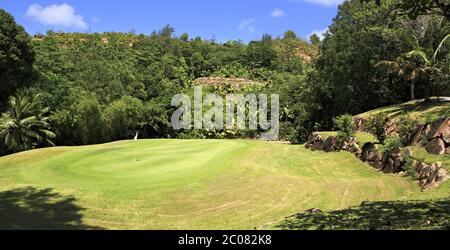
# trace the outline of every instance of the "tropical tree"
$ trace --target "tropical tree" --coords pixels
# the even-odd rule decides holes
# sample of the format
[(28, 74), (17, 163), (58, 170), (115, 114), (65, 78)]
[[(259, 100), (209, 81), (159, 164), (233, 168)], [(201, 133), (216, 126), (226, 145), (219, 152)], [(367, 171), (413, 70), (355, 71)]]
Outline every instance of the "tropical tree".
[(11, 96), (8, 102), (9, 108), (7, 112), (2, 114), (0, 121), (0, 138), (2, 139), (2, 143), (10, 152), (17, 152), (35, 148), (44, 145), (55, 146), (51, 140), (51, 139), (55, 138), (55, 134), (50, 130), (50, 125), (46, 116), (49, 110), (48, 108), (39, 108), (39, 95), (35, 95), (32, 99), (27, 96)]
[(414, 56), (409, 53), (403, 53), (394, 60), (393, 61), (385, 60), (381, 61), (375, 65), (376, 67), (384, 69), (388, 71), (397, 73), (400, 76), (405, 77), (409, 81), (410, 87), (410, 96), (411, 100), (415, 100), (415, 89), (416, 83), (420, 76), (424, 74), (424, 68), (420, 64), (413, 60)]
[(431, 75), (439, 72), (437, 57), (441, 49), (445, 43), (450, 37), (450, 33), (442, 40), (437, 48), (431, 56), (427, 55), (427, 53), (420, 49), (416, 49), (411, 51), (407, 53), (403, 53), (393, 61), (385, 60), (380, 62), (375, 66), (387, 68), (388, 70), (397, 72), (398, 75), (405, 76), (410, 83), (410, 92), (411, 100), (415, 100), (415, 86), (418, 79), (422, 79), (426, 82), (425, 93), (425, 99), (429, 101), (432, 86), (431, 79)]
[(28, 35), (22, 26), (17, 24), (12, 16), (4, 10), (0, 9), (0, 73), (0, 109), (2, 104), (5, 104), (9, 96), (13, 94), (15, 90), (32, 82), (35, 76), (33, 65), (35, 58), (35, 53), (31, 45), (31, 41)]
[[(450, 21), (450, 1), (446, 0), (395, 0), (393, 6), (391, 12), (394, 16), (407, 16), (412, 19), (416, 19), (419, 15), (439, 15), (444, 17)], [(388, 2), (390, 1), (384, 0), (385, 1), (379, 0), (375, 0), (378, 6), (383, 2)], [(361, 0), (364, 1), (374, 1), (372, 0)]]
[(425, 51), (419, 49), (410, 51), (408, 55), (412, 57), (416, 57), (420, 59), (423, 63), (422, 67), (421, 72), (424, 77), (426, 83), (425, 94), (425, 99), (428, 100), (430, 99), (432, 85), (432, 74), (439, 74), (440, 70), (438, 64), (438, 55), (445, 42), (450, 38), (450, 34), (446, 35), (432, 55), (428, 55)]

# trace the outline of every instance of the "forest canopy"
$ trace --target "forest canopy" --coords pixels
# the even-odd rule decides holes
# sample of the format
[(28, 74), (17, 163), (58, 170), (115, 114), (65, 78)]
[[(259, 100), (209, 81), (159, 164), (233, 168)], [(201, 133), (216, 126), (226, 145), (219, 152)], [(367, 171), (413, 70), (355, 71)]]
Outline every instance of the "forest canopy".
[[(57, 145), (84, 145), (131, 138), (138, 132), (143, 138), (232, 138), (257, 136), (255, 131), (174, 131), (170, 124), (170, 116), (173, 111), (170, 102), (173, 95), (190, 91), (195, 80), (202, 77), (244, 78), (265, 84), (261, 86), (248, 85), (244, 89), (226, 85), (209, 87), (208, 91), (222, 94), (255, 91), (280, 94), (281, 116), (281, 138), (297, 142), (305, 141), (309, 132), (318, 129), (326, 130), (333, 128), (333, 118), (346, 113), (356, 114), (382, 106), (406, 101), (411, 98), (411, 87), (414, 83), (414, 98), (422, 98), (428, 95), (450, 95), (450, 41), (443, 41), (450, 32), (450, 21), (441, 15), (419, 15), (414, 19), (404, 16), (385, 18), (391, 10), (392, 1), (381, 1), (380, 6), (373, 1), (345, 1), (339, 8), (338, 13), (322, 41), (316, 34), (306, 39), (300, 38), (292, 31), (286, 31), (282, 37), (273, 37), (266, 33), (261, 39), (245, 43), (238, 41), (219, 42), (198, 37), (191, 38), (187, 32), (175, 37), (175, 29), (169, 25), (149, 35), (129, 33), (65, 33), (52, 31), (30, 37), (6, 11), (0, 10), (0, 55), (1, 85), (0, 106), (4, 114), (1, 121), (1, 154), (23, 150), (7, 146), (5, 125), (12, 113), (13, 107), (7, 103), (9, 96), (20, 96), (37, 97), (35, 106), (48, 124), (44, 128), (54, 132), (54, 136), (30, 139), (32, 147), (48, 146), (47, 140)], [(383, 62), (397, 62), (403, 74), (393, 68), (379, 66)], [(413, 71), (424, 73), (412, 76)], [(29, 116), (33, 116), (32, 111), (27, 111)], [(410, 51), (421, 51), (414, 55)], [(20, 130), (14, 130), (20, 136)]]

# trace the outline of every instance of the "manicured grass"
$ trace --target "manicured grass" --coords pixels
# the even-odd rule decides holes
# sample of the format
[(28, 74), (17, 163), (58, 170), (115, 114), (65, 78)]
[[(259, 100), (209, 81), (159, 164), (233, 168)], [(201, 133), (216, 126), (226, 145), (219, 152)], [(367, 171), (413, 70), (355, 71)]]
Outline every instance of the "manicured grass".
[(450, 101), (442, 101), (438, 102), (436, 97), (434, 97), (431, 102), (426, 102), (423, 100), (416, 100), (400, 104), (384, 107), (366, 112), (362, 114), (357, 115), (357, 117), (368, 119), (372, 116), (379, 113), (387, 113), (389, 117), (393, 118), (409, 113), (410, 117), (421, 122), (427, 122), (432, 121), (445, 116), (450, 116)]
[(277, 228), (276, 223), (283, 221), (284, 217), (310, 208), (319, 208), (325, 211), (344, 209), (359, 205), (362, 201), (423, 200), (449, 197), (450, 187), (448, 183), (427, 192), (420, 192), (416, 183), (406, 178), (379, 173), (346, 152), (333, 153), (313, 152), (300, 145), (285, 145), (246, 140), (141, 140), (137, 142), (124, 141), (100, 145), (77, 147), (62, 147), (34, 150), (0, 158), (0, 229), (42, 228), (61, 229), (89, 229), (93, 228), (114, 229), (232, 229)]
[(408, 148), (411, 148), (413, 152), (413, 158), (420, 161), (424, 161), (426, 163), (431, 164), (436, 162), (440, 162), (444, 164), (442, 165), (448, 170), (450, 170), (450, 156), (448, 155), (436, 155), (430, 154), (423, 148), (415, 146), (411, 146)]

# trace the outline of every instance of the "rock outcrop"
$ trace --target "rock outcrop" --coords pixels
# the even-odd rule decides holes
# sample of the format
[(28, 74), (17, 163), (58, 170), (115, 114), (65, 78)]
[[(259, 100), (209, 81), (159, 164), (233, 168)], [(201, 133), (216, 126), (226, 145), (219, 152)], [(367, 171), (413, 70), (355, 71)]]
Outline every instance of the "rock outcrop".
[(360, 154), (361, 152), (355, 138), (345, 139), (341, 139), (334, 136), (329, 136), (327, 139), (323, 140), (319, 132), (314, 132), (309, 136), (308, 140), (305, 144), (305, 148), (310, 149), (314, 151), (317, 150), (322, 150), (326, 152), (337, 152), (343, 150), (348, 151), (354, 154)]
[(425, 148), (428, 153), (433, 154), (439, 155), (444, 154), (446, 150), (445, 143), (441, 138), (433, 138), (432, 140), (427, 143)]
[(314, 150), (312, 151), (318, 150), (322, 150), (323, 148), (323, 141), (321, 136), (320, 133), (316, 132), (314, 132), (309, 136), (308, 140), (305, 145), (306, 148), (309, 149)]
[(358, 132), (366, 132), (365, 124), (367, 123), (367, 119), (358, 117), (353, 117), (353, 122), (355, 126), (355, 131)]
[[(330, 136), (324, 140), (318, 131), (310, 135), (304, 147), (313, 151), (320, 150), (327, 152), (347, 151), (353, 154), (362, 161), (367, 163), (374, 168), (387, 174), (399, 174), (403, 176), (409, 175), (407, 171), (412, 169), (417, 172), (417, 177), (419, 180), (419, 185), (422, 190), (436, 186), (448, 179), (448, 172), (442, 167), (442, 163), (434, 163), (430, 165), (413, 160), (410, 169), (406, 159), (410, 159), (414, 156), (412, 150), (408, 148), (402, 149), (398, 147), (386, 152), (379, 152), (376, 144), (369, 142), (364, 144), (361, 150), (360, 149), (355, 138), (351, 138), (347, 140), (342, 139), (332, 136)], [(441, 140), (437, 143), (443, 143), (443, 140), (439, 138), (435, 138), (432, 140)], [(449, 148), (443, 147), (444, 151), (449, 151)], [(424, 126), (416, 131), (422, 131)], [(438, 147), (440, 151), (443, 148)]]
[(398, 132), (397, 134), (398, 129), (399, 119), (397, 118), (393, 118), (395, 119), (391, 119), (384, 127), (386, 135), (394, 136), (398, 136)]
[[(368, 132), (367, 129), (367, 125), (366, 125), (368, 121), (367, 119), (359, 117), (354, 117), (353, 119), (353, 123), (355, 126), (355, 131), (358, 132)], [(384, 128), (386, 134), (389, 135), (397, 135), (397, 130), (399, 122), (399, 119), (395, 118), (394, 118), (387, 123)]]
[(441, 183), (448, 179), (448, 174), (446, 169), (442, 167), (442, 163), (439, 162), (429, 165), (422, 162), (413, 161), (413, 163), (412, 164), (417, 173), (419, 181), (419, 186), (420, 186), (422, 190), (424, 190), (437, 186)]
[(239, 89), (243, 87), (243, 86), (252, 85), (264, 85), (265, 83), (243, 78), (236, 78), (214, 77), (201, 77), (201, 78), (194, 79), (193, 84), (197, 86), (219, 86), (228, 85), (233, 86)]
[(429, 139), (436, 138), (441, 138), (448, 141), (450, 137), (450, 117), (446, 117), (448, 118), (439, 119), (441, 120), (436, 121), (430, 125), (430, 130), (427, 135), (428, 140)]
[[(421, 124), (417, 126), (407, 135), (404, 138), (408, 145), (411, 145), (425, 147), (427, 151), (432, 154), (450, 154), (450, 150), (446, 150), (450, 147), (450, 117), (446, 117), (436, 121), (432, 123), (426, 124)], [(397, 117), (388, 122), (385, 126), (385, 134), (392, 136), (398, 136), (398, 126), (401, 121)], [(362, 132), (366, 131), (366, 126), (367, 120), (363, 118), (355, 117), (354, 116), (353, 121), (355, 125), (355, 130), (358, 132)]]
[(405, 171), (404, 164), (405, 166), (405, 156), (410, 155), (412, 151), (404, 151), (400, 148), (396, 148), (390, 151), (382, 153), (378, 151), (374, 144), (369, 142), (363, 146), (362, 154), (360, 159), (365, 162), (366, 162), (370, 165), (376, 169), (384, 172), (385, 173), (400, 173)]
[(407, 137), (407, 141), (409, 145), (414, 145), (423, 146), (422, 143), (426, 138), (426, 134), (428, 133), (430, 129), (430, 125), (428, 124), (424, 124), (417, 126)]
[(450, 117), (447, 117), (436, 121), (430, 124), (422, 124), (416, 127), (406, 138), (409, 145), (424, 146), (428, 153), (441, 155), (450, 153), (447, 149), (450, 145)]

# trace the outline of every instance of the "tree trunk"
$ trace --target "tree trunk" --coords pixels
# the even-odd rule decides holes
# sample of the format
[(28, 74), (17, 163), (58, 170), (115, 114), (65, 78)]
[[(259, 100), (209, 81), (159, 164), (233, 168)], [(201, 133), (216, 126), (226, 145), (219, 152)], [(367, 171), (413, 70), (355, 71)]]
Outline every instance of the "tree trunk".
[(414, 100), (415, 98), (415, 81), (413, 80), (411, 80), (410, 85), (410, 92), (411, 100)]
[(431, 85), (429, 80), (428, 79), (426, 83), (425, 94), (425, 101), (430, 101), (431, 99), (430, 100), (431, 92)]

